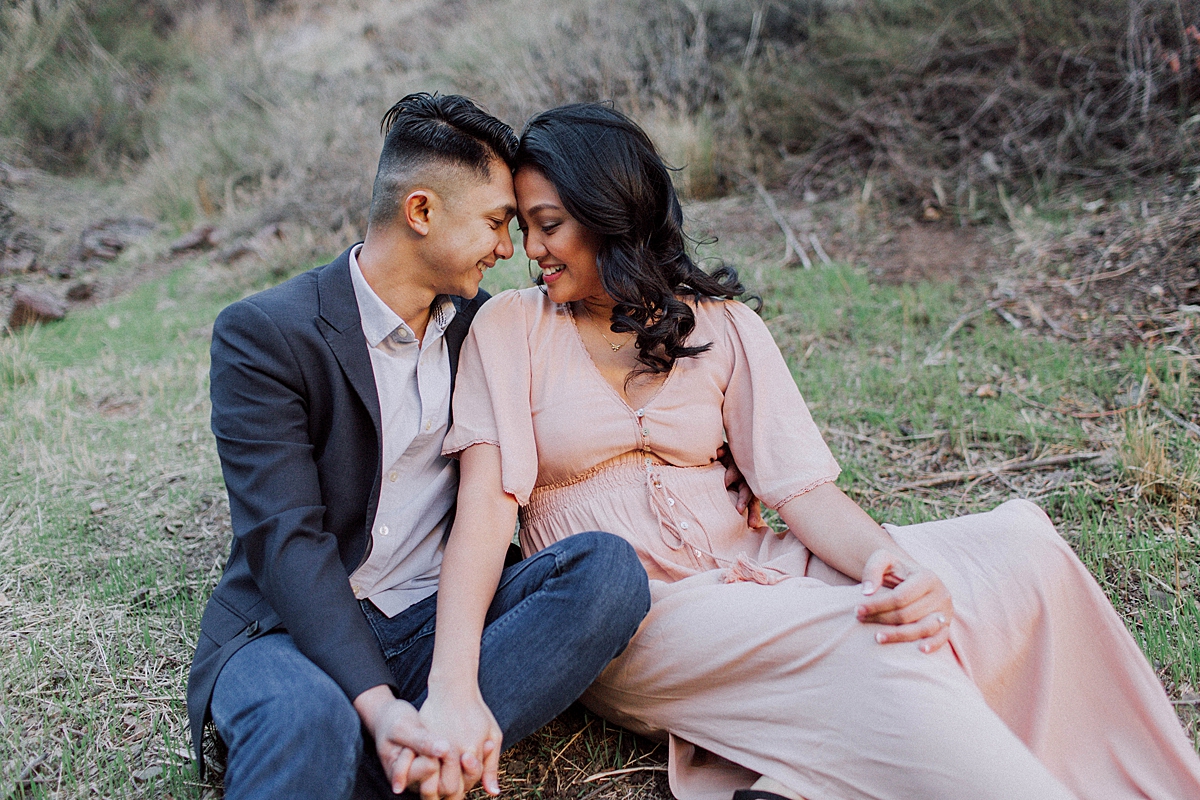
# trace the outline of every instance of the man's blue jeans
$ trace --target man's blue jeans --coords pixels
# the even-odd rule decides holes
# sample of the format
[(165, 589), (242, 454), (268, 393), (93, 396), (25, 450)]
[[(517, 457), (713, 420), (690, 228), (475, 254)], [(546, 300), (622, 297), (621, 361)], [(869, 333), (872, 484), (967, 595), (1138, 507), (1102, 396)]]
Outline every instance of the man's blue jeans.
[[(646, 575), (629, 544), (611, 534), (592, 532), (570, 536), (505, 570), (486, 619), (482, 640), (479, 679), (483, 697), (503, 731), (506, 748), (549, 721), (570, 705), (624, 648), (648, 610), (650, 601)], [(364, 731), (350, 701), (333, 680), (299, 652), (288, 633), (277, 632), (249, 642), (230, 658), (217, 679), (211, 704), (214, 722), (229, 751), (225, 776), (226, 798), (393, 798), (369, 736)], [(365, 601), (362, 606), (403, 697), (419, 707), (423, 702), (433, 652), (436, 594), (389, 619)]]

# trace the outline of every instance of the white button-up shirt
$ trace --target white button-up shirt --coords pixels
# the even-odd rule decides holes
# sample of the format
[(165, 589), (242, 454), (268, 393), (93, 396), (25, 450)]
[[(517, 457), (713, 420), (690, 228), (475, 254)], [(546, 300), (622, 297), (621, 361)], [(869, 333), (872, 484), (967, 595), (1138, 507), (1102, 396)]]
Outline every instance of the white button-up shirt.
[(436, 592), (444, 548), (457, 490), (458, 475), (456, 462), (440, 455), (448, 425), (451, 385), (449, 354), (443, 334), (456, 313), (452, 302), (445, 296), (435, 299), (423, 340), (419, 342), (407, 324), (379, 298), (366, 281), (357, 262), (358, 247), (350, 255), (351, 277), (377, 388), (381, 418), (383, 445), (382, 478), (378, 508), (372, 527), (372, 548), (366, 561), (349, 576), (356, 598), (368, 599), (389, 618)]

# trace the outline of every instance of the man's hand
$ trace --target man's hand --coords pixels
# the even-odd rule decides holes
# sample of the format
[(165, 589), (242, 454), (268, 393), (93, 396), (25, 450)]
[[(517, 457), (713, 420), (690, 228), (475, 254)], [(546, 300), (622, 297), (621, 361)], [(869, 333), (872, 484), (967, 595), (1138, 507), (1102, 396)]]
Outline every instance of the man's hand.
[(409, 788), (419, 791), (423, 800), (438, 800), (442, 795), (438, 792), (443, 762), (451, 754), (451, 747), (445, 739), (434, 736), (424, 725), (416, 709), (408, 702), (394, 698), (389, 687), (380, 685), (360, 694), (354, 701), (354, 705), (365, 725), (375, 740), (377, 753), (394, 793), (398, 794)]
[(718, 459), (726, 468), (724, 479), (726, 488), (730, 491), (737, 491), (736, 507), (739, 513), (744, 513), (748, 511), (747, 520), (749, 527), (756, 529), (766, 527), (761, 512), (761, 501), (753, 493), (733, 459), (727, 445), (722, 445), (717, 452)]
[(857, 610), (857, 617), (862, 622), (895, 626), (890, 630), (881, 630), (876, 637), (880, 643), (920, 641), (920, 649), (926, 653), (933, 653), (948, 641), (950, 624), (953, 617), (953, 605), (948, 589), (932, 571), (908, 561), (892, 551), (881, 549), (871, 555), (863, 571), (863, 594), (869, 596)]
[(441, 778), (441, 793), (450, 800), (459, 800), (477, 784), (481, 782), (486, 792), (494, 796), (499, 794), (498, 767), (503, 735), (490, 710), (482, 698), (476, 685), (456, 691), (438, 690), (433, 686), (419, 713), (426, 729), (447, 740), (451, 748), (450, 755), (442, 761)]

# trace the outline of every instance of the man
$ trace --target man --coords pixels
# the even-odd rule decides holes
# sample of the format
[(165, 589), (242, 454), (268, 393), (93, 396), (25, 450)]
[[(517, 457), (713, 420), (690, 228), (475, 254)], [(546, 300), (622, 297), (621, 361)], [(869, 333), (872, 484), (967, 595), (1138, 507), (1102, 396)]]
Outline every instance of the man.
[[(198, 759), (204, 724), (210, 717), (228, 750), (225, 778), (227, 799), (384, 797), (417, 788), (423, 797), (459, 796), (479, 781), (495, 795), (499, 741), (465, 742), (444, 721), (421, 718), (432, 652), (439, 567), (454, 508), (458, 471), (441, 453), (458, 351), (471, 319), (485, 298), (478, 286), (485, 270), (514, 252), (508, 229), (515, 205), (509, 166), (517, 144), (512, 130), (462, 97), (413, 94), (398, 102), (384, 118), (385, 141), (374, 186), (366, 239), (328, 264), (225, 308), (214, 325), (211, 369), (212, 423), (229, 495), (234, 536), (229, 561), (204, 615), (188, 688), (189, 717)], [(646, 576), (629, 545), (607, 533), (578, 535), (504, 570), (488, 614), (479, 672), (479, 690), (507, 746), (536, 729), (568, 706), (627, 643), (650, 605)]]

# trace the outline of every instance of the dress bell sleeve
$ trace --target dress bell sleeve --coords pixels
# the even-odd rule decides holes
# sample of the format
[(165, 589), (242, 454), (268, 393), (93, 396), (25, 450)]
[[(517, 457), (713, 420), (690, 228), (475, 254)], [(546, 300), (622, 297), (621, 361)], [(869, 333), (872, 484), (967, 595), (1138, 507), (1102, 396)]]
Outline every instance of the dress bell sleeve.
[(516, 291), (506, 291), (488, 300), (477, 313), (462, 346), (452, 402), (453, 421), (443, 444), (443, 455), (455, 456), (472, 445), (484, 443), (495, 445), (500, 449), (503, 490), (515, 497), (520, 505), (526, 505), (536, 480), (538, 463), (531, 412), (531, 363), (525, 311), (521, 297)]
[(763, 321), (749, 308), (737, 301), (725, 304), (728, 340), (732, 362), (722, 413), (730, 450), (736, 463), (756, 496), (767, 506), (777, 510), (790, 500), (838, 477), (840, 468), (814, 422), (779, 349)]

